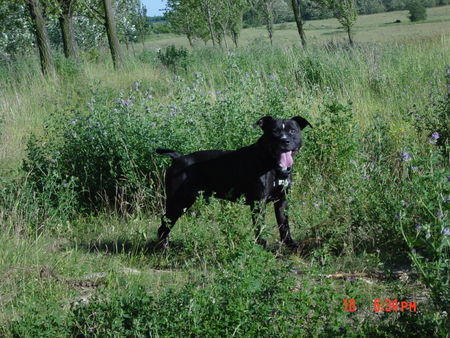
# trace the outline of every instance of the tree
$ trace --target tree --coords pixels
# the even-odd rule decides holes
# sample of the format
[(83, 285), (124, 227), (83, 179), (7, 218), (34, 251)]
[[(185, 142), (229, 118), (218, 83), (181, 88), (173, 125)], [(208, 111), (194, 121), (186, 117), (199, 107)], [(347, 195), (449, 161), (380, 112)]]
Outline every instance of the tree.
[(199, 0), (200, 7), (202, 11), (202, 12), (206, 19), (211, 40), (212, 40), (213, 46), (215, 46), (215, 42), (216, 38), (215, 34), (214, 23), (215, 18), (217, 9), (217, 4), (215, 0)]
[(111, 0), (101, 0), (101, 5), (95, 0), (85, 1), (83, 3), (85, 8), (89, 14), (101, 23), (105, 27), (114, 68), (118, 69), (123, 67), (124, 61), (118, 38), (116, 24), (115, 22), (114, 9), (112, 5)]
[(244, 13), (249, 7), (249, 0), (229, 0), (229, 4), (230, 8), (229, 13), (230, 14), (229, 19), (228, 27), (231, 37), (236, 48), (238, 47), (238, 40), (243, 23), (243, 17)]
[(103, 0), (104, 13), (105, 20), (105, 24), (109, 45), (113, 61), (114, 68), (117, 69), (122, 67), (124, 63), (123, 56), (120, 47), (119, 40), (117, 34), (115, 19), (114, 14), (114, 9), (112, 5), (111, 0)]
[(407, 10), (408, 8), (410, 14), (409, 17), (410, 21), (414, 22), (417, 21), (425, 20), (427, 16), (426, 9), (426, 8), (422, 1), (418, 0), (411, 0), (407, 5)]
[(55, 69), (54, 66), (50, 48), (50, 44), (41, 5), (40, 0), (24, 0), (28, 7), (33, 24), (36, 38), (36, 42), (38, 47), (40, 58), (41, 69), (43, 74), (47, 76), (54, 74)]
[(350, 45), (353, 46), (353, 35), (352, 28), (355, 23), (357, 19), (357, 11), (356, 0), (315, 0), (318, 4), (327, 8), (331, 10), (336, 18), (346, 30), (349, 40)]
[(266, 27), (269, 37), (271, 45), (273, 44), (273, 33), (274, 15), (275, 17), (274, 10), (274, 6), (275, 0), (259, 0), (257, 3), (262, 15), (263, 21)]
[(137, 14), (135, 18), (135, 23), (136, 29), (142, 43), (143, 48), (145, 48), (145, 38), (146, 36), (149, 32), (150, 26), (149, 22), (147, 18), (147, 11), (146, 7), (142, 4), (139, 3), (137, 10)]
[(60, 8), (58, 21), (60, 26), (63, 44), (63, 48), (65, 57), (78, 61), (78, 57), (76, 41), (75, 39), (73, 25), (73, 19), (74, 7), (77, 0), (57, 0)]
[(304, 25), (303, 23), (301, 9), (301, 1), (299, 0), (291, 0), (291, 3), (297, 27), (297, 28), (301, 41), (303, 47), (306, 47), (306, 37), (303, 26)]
[(4, 60), (9, 61), (15, 58), (16, 55), (29, 52), (34, 49), (36, 39), (34, 34), (31, 20), (29, 20), (29, 11), (23, 2), (13, 2), (4, 0), (0, 0), (0, 60)]
[(205, 41), (211, 38), (210, 32), (208, 29), (208, 24), (205, 17), (201, 12), (200, 2), (195, 0), (194, 1), (184, 0), (168, 0), (165, 14), (173, 30), (178, 33), (186, 35), (187, 38), (191, 47), (193, 47), (193, 40), (198, 37)]

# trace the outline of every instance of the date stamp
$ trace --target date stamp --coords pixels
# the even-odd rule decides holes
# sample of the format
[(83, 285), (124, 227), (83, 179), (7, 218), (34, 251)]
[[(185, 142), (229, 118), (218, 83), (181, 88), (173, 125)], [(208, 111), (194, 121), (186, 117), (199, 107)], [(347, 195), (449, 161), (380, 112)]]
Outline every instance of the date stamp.
[[(413, 301), (399, 301), (396, 299), (390, 300), (392, 299), (385, 299), (383, 300), (378, 298), (373, 300), (372, 309), (375, 312), (417, 312), (417, 302)], [(348, 299), (343, 299), (343, 312), (355, 312), (358, 308), (356, 304), (356, 300), (353, 298)]]

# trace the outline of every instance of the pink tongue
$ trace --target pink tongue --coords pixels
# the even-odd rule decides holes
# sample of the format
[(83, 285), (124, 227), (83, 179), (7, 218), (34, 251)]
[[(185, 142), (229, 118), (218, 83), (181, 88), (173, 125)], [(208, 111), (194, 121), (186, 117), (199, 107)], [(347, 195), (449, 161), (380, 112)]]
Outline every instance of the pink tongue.
[(280, 165), (285, 168), (288, 168), (292, 166), (293, 164), (292, 151), (288, 151), (288, 152), (281, 153), (280, 160)]

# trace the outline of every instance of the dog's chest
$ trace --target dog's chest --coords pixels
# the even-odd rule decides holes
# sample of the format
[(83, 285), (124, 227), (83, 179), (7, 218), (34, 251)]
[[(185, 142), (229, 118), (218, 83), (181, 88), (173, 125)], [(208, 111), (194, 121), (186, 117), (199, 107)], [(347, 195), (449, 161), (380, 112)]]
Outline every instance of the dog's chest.
[(291, 179), (290, 174), (283, 174), (285, 175), (279, 173), (275, 170), (273, 170), (260, 177), (260, 182), (262, 190), (262, 196), (260, 196), (260, 199), (266, 199), (269, 201), (274, 201), (279, 199), (282, 195), (282, 194), (287, 192), (290, 187), (292, 183)]

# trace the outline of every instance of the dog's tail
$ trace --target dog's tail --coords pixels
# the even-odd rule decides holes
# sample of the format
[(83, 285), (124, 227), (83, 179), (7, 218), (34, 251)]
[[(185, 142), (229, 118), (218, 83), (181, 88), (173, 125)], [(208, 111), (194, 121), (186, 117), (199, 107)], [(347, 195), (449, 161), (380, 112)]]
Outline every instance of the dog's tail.
[(181, 157), (182, 155), (177, 152), (173, 150), (161, 148), (157, 148), (156, 150), (155, 148), (156, 153), (163, 155), (166, 155), (174, 159)]

